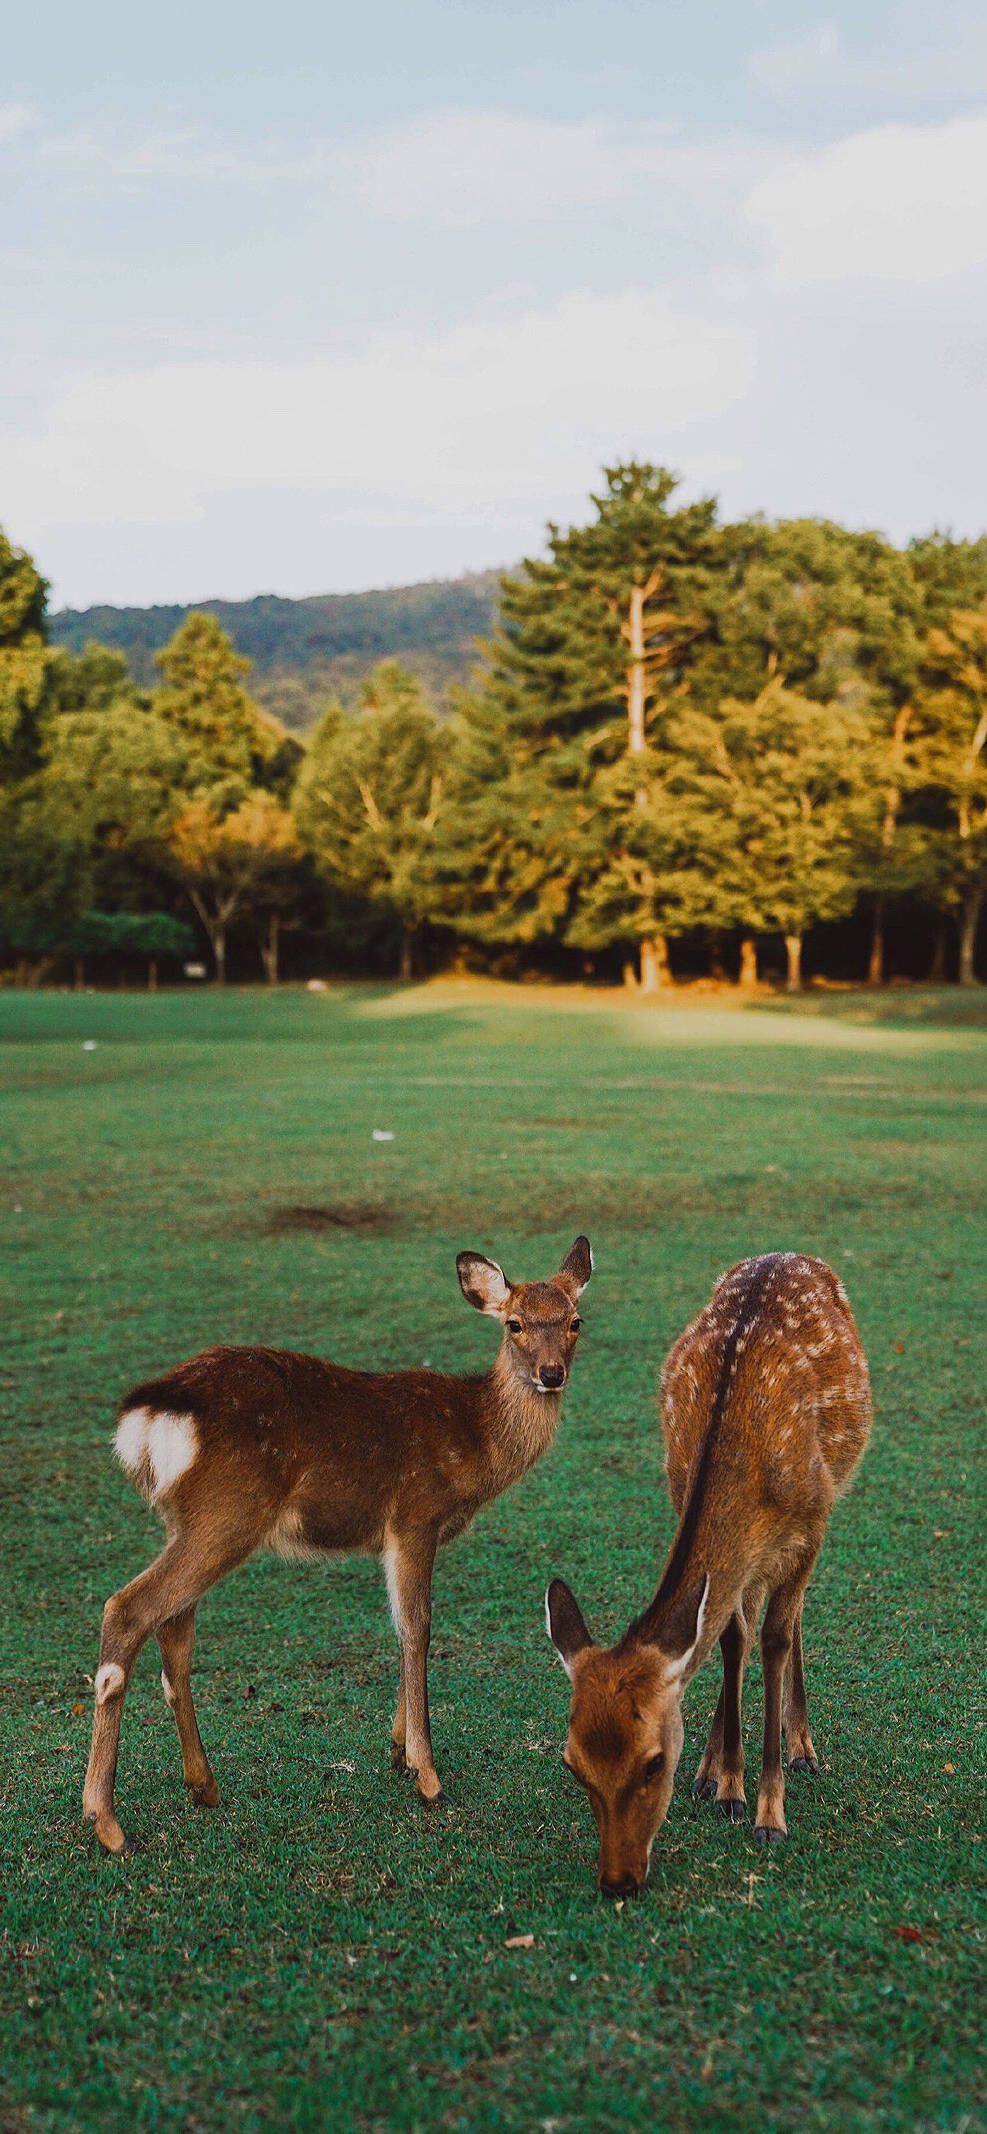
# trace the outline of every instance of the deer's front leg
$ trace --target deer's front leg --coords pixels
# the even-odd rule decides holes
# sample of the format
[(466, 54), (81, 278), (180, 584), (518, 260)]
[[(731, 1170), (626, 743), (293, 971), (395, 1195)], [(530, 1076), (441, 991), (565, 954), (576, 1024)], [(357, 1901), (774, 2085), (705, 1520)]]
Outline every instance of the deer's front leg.
[(434, 1764), (430, 1733), (427, 1681), (427, 1660), (430, 1638), (431, 1604), (431, 1579), (437, 1540), (436, 1529), (430, 1528), (390, 1535), (385, 1545), (384, 1560), (392, 1612), (400, 1643), (402, 1688), (391, 1743), (397, 1744), (400, 1720), (404, 1720), (404, 1753), (408, 1768), (415, 1774), (418, 1793), (427, 1806), (442, 1800), (441, 1785)]
[(400, 1631), (398, 1631), (399, 1639), (399, 1680), (398, 1697), (391, 1735), (391, 1760), (396, 1769), (406, 1769), (406, 1700), (404, 1659), (403, 1648), (400, 1644)]

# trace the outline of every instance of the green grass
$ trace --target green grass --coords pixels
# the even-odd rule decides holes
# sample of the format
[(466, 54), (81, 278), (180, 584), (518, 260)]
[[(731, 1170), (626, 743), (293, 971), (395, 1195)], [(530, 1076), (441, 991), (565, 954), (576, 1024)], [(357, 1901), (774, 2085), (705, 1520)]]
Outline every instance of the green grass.
[[(453, 984), (419, 990), (177, 997), (0, 995), (5, 1120), (2, 1513), (5, 1601), (0, 1658), (4, 1884), (0, 2124), (4, 2129), (503, 2128), (875, 2128), (971, 2133), (987, 2124), (982, 2042), (984, 1968), (983, 1325), (987, 1035), (942, 996), (831, 996), (808, 1007), (643, 1006)], [(452, 1805), (429, 1819), (386, 1761), (396, 1656), (377, 1566), (356, 1560), (299, 1569), (258, 1558), (203, 1603), (195, 1672), (200, 1723), (225, 1799), (212, 1817), (187, 1804), (155, 1646), (143, 1655), (126, 1708), (118, 1803), (143, 1847), (129, 1864), (101, 1858), (79, 1819), (102, 1599), (152, 1557), (159, 1531), (109, 1456), (112, 1405), (125, 1387), (214, 1339), (307, 1346), (358, 1366), (484, 1367), (496, 1335), (462, 1303), (452, 1261), (464, 1245), (492, 1251), (518, 1279), (547, 1273), (582, 1227), (597, 1253), (582, 1346), (558, 1442), (544, 1462), (438, 1562), (432, 1676), (435, 1747)], [(614, 1634), (650, 1594), (671, 1527), (653, 1398), (662, 1354), (728, 1262), (756, 1250), (797, 1246), (828, 1257), (845, 1277), (872, 1363), (877, 1411), (873, 1443), (853, 1493), (837, 1510), (806, 1608), (807, 1676), (822, 1776), (790, 1785), (788, 1849), (767, 1861), (687, 1791), (717, 1686), (710, 1667), (691, 1688), (677, 1793), (641, 1901), (615, 1909), (596, 1895), (592, 1822), (560, 1764), (567, 1690), (541, 1625), (547, 1576), (566, 1575), (598, 1634)], [(356, 1212), (358, 1223), (311, 1232), (283, 1227), (296, 1204)], [(758, 1753), (758, 1668), (746, 1695), (748, 1756)]]

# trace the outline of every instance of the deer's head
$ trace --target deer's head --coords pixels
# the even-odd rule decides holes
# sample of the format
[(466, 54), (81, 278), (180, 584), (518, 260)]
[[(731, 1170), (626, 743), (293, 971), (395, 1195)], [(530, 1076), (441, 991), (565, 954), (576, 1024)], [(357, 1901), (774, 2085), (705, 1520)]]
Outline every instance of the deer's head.
[(594, 1644), (573, 1594), (561, 1579), (552, 1580), (546, 1595), (546, 1626), (572, 1684), (568, 1735), (563, 1756), (564, 1765), (587, 1794), (599, 1835), (598, 1883), (604, 1895), (614, 1898), (637, 1894), (646, 1880), (652, 1843), (667, 1813), (683, 1741), (680, 1697), (700, 1642), (709, 1583), (708, 1577), (663, 1610), (657, 1627), (647, 1614), (631, 1627), (619, 1644), (609, 1650)]
[(475, 1252), (461, 1252), (456, 1262), (462, 1292), (476, 1309), (499, 1320), (504, 1330), (503, 1354), (512, 1376), (541, 1394), (558, 1394), (566, 1383), (581, 1323), (576, 1304), (591, 1275), (593, 1264), (589, 1241), (581, 1235), (570, 1249), (557, 1273), (547, 1281), (512, 1284), (498, 1264)]

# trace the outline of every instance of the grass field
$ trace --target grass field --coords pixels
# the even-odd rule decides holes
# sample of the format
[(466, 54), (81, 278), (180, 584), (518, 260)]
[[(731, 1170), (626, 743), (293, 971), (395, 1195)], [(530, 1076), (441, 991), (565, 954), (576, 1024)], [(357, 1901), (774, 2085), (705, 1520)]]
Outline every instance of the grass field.
[[(0, 2125), (5, 2129), (513, 2128), (568, 2134), (598, 2129), (887, 2128), (970, 2134), (987, 2126), (985, 2065), (984, 1250), (987, 1029), (979, 995), (962, 1026), (945, 995), (830, 996), (807, 1007), (644, 1006), (449, 984), (420, 990), (187, 996), (0, 995), (4, 1119), (2, 1784), (5, 1841)], [(305, 1346), (357, 1366), (485, 1367), (497, 1337), (461, 1300), (453, 1260), (465, 1245), (492, 1252), (517, 1279), (548, 1273), (581, 1228), (597, 1254), (581, 1351), (555, 1449), (438, 1563), (431, 1676), (436, 1753), (451, 1805), (429, 1818), (386, 1758), (397, 1660), (378, 1567), (358, 1560), (297, 1568), (259, 1557), (202, 1604), (195, 1670), (199, 1722), (224, 1795), (212, 1816), (187, 1803), (155, 1645), (142, 1655), (124, 1718), (118, 1805), (142, 1849), (126, 1864), (100, 1857), (79, 1818), (101, 1603), (156, 1552), (159, 1530), (109, 1455), (112, 1405), (126, 1386), (215, 1339)], [(823, 1254), (845, 1277), (871, 1360), (877, 1410), (873, 1442), (853, 1493), (837, 1510), (805, 1611), (810, 1712), (823, 1772), (789, 1786), (789, 1846), (769, 1860), (688, 1793), (717, 1684), (711, 1667), (691, 1687), (677, 1793), (641, 1900), (615, 1909), (596, 1894), (592, 1820), (560, 1764), (568, 1688), (543, 1631), (542, 1590), (555, 1571), (570, 1579), (597, 1634), (613, 1634), (650, 1595), (673, 1520), (663, 1488), (654, 1392), (663, 1352), (733, 1258), (780, 1246)], [(759, 1668), (746, 1697), (748, 1758), (759, 1745)]]

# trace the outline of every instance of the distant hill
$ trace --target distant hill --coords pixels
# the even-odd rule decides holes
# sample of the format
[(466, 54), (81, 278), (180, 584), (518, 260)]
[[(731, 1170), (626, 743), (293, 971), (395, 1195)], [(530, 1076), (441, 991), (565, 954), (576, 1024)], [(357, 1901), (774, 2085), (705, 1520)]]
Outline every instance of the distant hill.
[(446, 706), (450, 689), (467, 681), (478, 659), (476, 639), (488, 637), (493, 629), (500, 574), (493, 571), (394, 589), (293, 599), (264, 594), (242, 602), (207, 600), (187, 606), (124, 608), (105, 606), (57, 611), (49, 620), (52, 642), (76, 652), (91, 640), (124, 651), (136, 682), (147, 686), (158, 678), (152, 655), (166, 643), (193, 609), (212, 613), (252, 663), (251, 692), (295, 732), (307, 729), (333, 694), (350, 704), (356, 700), (362, 678), (382, 659), (394, 656), (420, 676), (440, 709)]

